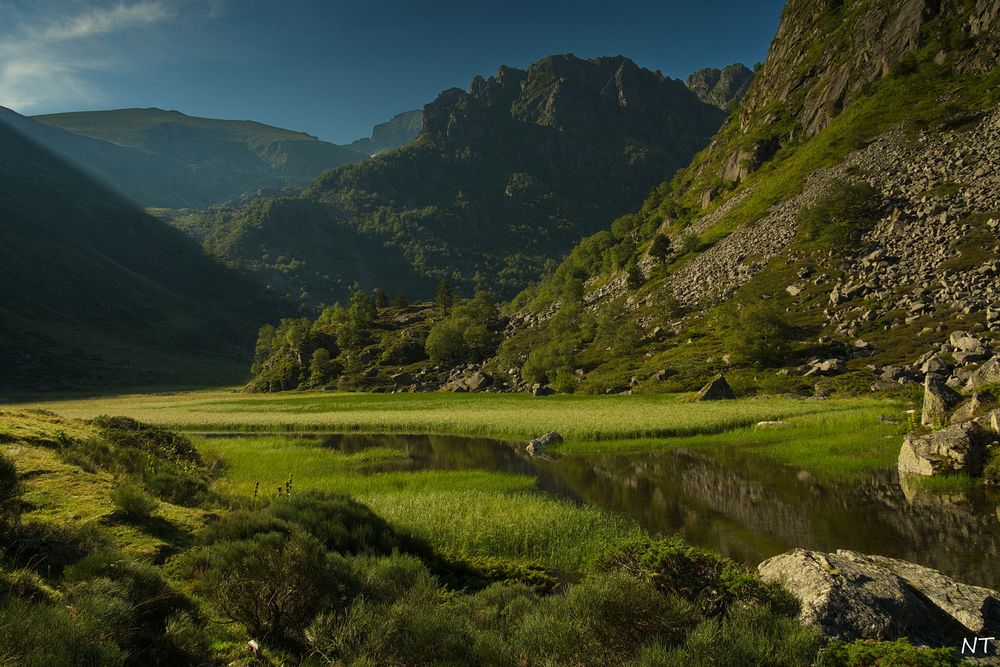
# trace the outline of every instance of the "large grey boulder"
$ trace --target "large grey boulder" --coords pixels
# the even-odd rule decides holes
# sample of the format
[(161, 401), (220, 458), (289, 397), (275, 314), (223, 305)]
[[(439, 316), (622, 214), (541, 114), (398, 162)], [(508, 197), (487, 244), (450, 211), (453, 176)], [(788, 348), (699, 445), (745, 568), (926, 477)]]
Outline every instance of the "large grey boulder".
[(735, 394), (722, 374), (715, 376), (715, 377), (701, 389), (695, 400), (699, 401), (722, 400), (730, 400), (736, 398)]
[(850, 641), (858, 639), (890, 640), (907, 636), (913, 643), (950, 644), (967, 635), (1000, 634), (1000, 594), (993, 590), (960, 583), (932, 569), (899, 560), (842, 550), (832, 553), (796, 549), (764, 561), (758, 567), (763, 580), (782, 582), (801, 604), (800, 621), (817, 626), (828, 637)]
[(988, 447), (993, 438), (992, 434), (974, 421), (959, 423), (925, 435), (910, 434), (903, 442), (898, 459), (898, 468), (900, 475), (922, 475), (926, 476), (950, 473), (962, 473), (974, 476), (981, 475), (987, 456)]
[(966, 388), (970, 390), (974, 390), (989, 384), (1000, 383), (1000, 354), (992, 358), (971, 374), (966, 384)]
[(481, 371), (476, 371), (470, 374), (460, 376), (451, 380), (442, 387), (440, 391), (455, 392), (470, 392), (479, 391), (488, 387), (492, 384), (492, 378)]
[(961, 401), (961, 396), (950, 387), (946, 383), (940, 376), (930, 373), (925, 378), (924, 387), (925, 385), (921, 422), (925, 426), (932, 426), (945, 423), (948, 412)]

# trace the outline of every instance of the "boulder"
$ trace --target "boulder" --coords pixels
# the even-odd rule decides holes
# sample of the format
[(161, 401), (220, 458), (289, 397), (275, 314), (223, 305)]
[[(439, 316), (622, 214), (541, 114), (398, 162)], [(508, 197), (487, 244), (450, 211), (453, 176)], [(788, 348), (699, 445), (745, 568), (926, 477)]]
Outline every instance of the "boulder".
[(973, 421), (960, 423), (925, 435), (910, 434), (904, 441), (901, 447), (897, 464), (900, 475), (922, 475), (927, 476), (948, 473), (962, 473), (974, 476), (981, 475), (986, 460), (988, 447), (993, 438), (991, 433)]
[(818, 360), (811, 362), (809, 368), (804, 375), (809, 376), (821, 375), (822, 376), (837, 375), (846, 371), (847, 367), (843, 360), (835, 358), (824, 360)]
[(415, 380), (411, 374), (407, 372), (401, 372), (390, 376), (391, 379), (396, 387), (406, 387), (414, 384)]
[(989, 384), (1000, 383), (1000, 354), (992, 358), (971, 374), (966, 384), (966, 388), (970, 390), (974, 390)]
[(549, 432), (541, 436), (530, 441), (526, 447), (527, 453), (533, 456), (539, 455), (543, 452), (544, 448), (550, 445), (563, 442), (563, 438), (558, 432)]
[(971, 333), (966, 331), (955, 331), (950, 336), (949, 341), (951, 345), (956, 351), (967, 352), (973, 352), (984, 349), (982, 340)]
[(720, 374), (715, 377), (702, 388), (696, 398), (697, 401), (724, 400), (730, 400), (736, 398), (735, 394), (723, 375)]
[(991, 398), (988, 394), (978, 394), (960, 403), (955, 409), (950, 418), (950, 423), (955, 424), (972, 420), (981, 409)]
[(947, 413), (961, 401), (960, 395), (947, 385), (941, 377), (929, 372), (925, 379), (924, 386), (925, 386), (921, 419), (921, 425), (930, 426), (946, 422)]
[(781, 581), (801, 603), (800, 621), (817, 626), (827, 637), (849, 641), (860, 639), (891, 640), (907, 636), (913, 643), (937, 645), (954, 644), (968, 634), (993, 634), (1000, 625), (1000, 592), (960, 583), (932, 569), (895, 559), (842, 550), (832, 553), (796, 549), (764, 561), (758, 567), (764, 581)]
[(472, 392), (484, 389), (492, 384), (492, 378), (481, 371), (475, 371), (475, 372), (452, 379), (441, 388), (442, 391), (459, 392)]
[(548, 386), (537, 383), (531, 386), (531, 392), (533, 396), (546, 396), (556, 394), (555, 390)]
[(919, 370), (925, 374), (943, 374), (947, 373), (951, 370), (951, 366), (938, 355), (935, 354), (931, 356), (921, 364)]

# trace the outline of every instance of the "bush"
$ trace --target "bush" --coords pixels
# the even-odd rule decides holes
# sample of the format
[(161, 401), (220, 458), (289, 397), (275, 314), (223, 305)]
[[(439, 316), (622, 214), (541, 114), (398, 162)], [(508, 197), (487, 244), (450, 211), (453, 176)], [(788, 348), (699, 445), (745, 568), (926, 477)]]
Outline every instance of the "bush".
[(906, 638), (893, 641), (858, 640), (852, 643), (832, 642), (828, 648), (821, 652), (816, 663), (818, 667), (893, 667), (899, 665), (910, 667), (951, 667), (960, 664), (961, 660), (952, 648), (937, 648), (913, 647)]
[(782, 363), (791, 350), (792, 329), (775, 306), (768, 302), (760, 301), (749, 305), (726, 308), (720, 312), (717, 326), (723, 331), (727, 349), (733, 356), (735, 362), (765, 366)]
[(133, 521), (140, 522), (148, 520), (158, 504), (156, 500), (152, 498), (137, 484), (129, 479), (120, 483), (112, 490), (111, 497), (113, 502), (126, 518)]
[(795, 667), (812, 664), (824, 640), (817, 629), (801, 625), (797, 620), (776, 613), (768, 607), (747, 607), (737, 606), (727, 619), (709, 619), (701, 623), (687, 635), (681, 646), (669, 650), (663, 643), (648, 647), (639, 657), (637, 665), (643, 667), (743, 667), (747, 665), (767, 665), (771, 667)]
[(202, 584), (213, 604), (225, 617), (243, 623), (254, 638), (278, 641), (297, 638), (325, 603), (342, 597), (344, 590), (351, 585), (350, 575), (342, 568), (335, 568), (320, 541), (301, 530), (294, 530), (289, 536), (275, 531), (259, 534), (245, 540), (220, 542), (209, 547), (205, 553), (207, 564)]
[(883, 205), (881, 194), (867, 182), (853, 183), (839, 180), (834, 182), (813, 206), (800, 210), (797, 219), (800, 234), (807, 240), (821, 242), (826, 245), (837, 247), (857, 244), (866, 230), (870, 228), (878, 216)]
[(697, 623), (698, 617), (693, 607), (676, 596), (664, 596), (643, 580), (618, 572), (592, 577), (571, 588), (564, 594), (542, 599), (534, 610), (526, 614), (514, 633), (514, 640), (524, 655), (540, 656), (545, 664), (608, 665), (622, 664), (634, 658), (643, 645), (654, 642), (677, 643)]
[(601, 559), (604, 570), (622, 570), (645, 579), (666, 595), (676, 595), (695, 604), (701, 614), (710, 617), (722, 616), (734, 602), (771, 606), (783, 615), (794, 616), (798, 613), (798, 605), (794, 598), (780, 586), (764, 583), (757, 574), (734, 562), (689, 544), (677, 538), (642, 537), (622, 544)]

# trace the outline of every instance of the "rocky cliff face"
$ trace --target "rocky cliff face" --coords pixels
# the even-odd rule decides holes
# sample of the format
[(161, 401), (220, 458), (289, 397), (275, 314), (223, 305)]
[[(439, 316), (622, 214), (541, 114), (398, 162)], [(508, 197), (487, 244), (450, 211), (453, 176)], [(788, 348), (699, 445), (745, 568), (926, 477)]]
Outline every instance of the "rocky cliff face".
[(752, 71), (742, 64), (738, 63), (727, 66), (723, 69), (713, 68), (703, 68), (691, 74), (687, 80), (687, 86), (703, 101), (729, 111), (736, 106), (746, 94), (754, 75)]
[(348, 145), (350, 149), (368, 156), (373, 156), (383, 151), (394, 149), (410, 142), (418, 135), (422, 125), (422, 112), (418, 109), (398, 114), (388, 121), (375, 126), (370, 137), (357, 140)]

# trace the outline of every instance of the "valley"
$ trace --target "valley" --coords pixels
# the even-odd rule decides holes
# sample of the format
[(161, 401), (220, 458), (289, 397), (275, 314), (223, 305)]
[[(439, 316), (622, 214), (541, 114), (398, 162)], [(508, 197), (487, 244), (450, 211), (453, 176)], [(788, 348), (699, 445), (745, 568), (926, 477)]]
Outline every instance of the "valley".
[[(369, 136), (343, 145), (255, 121), (211, 119), (151, 107), (25, 115), (0, 107), (0, 664), (77, 665), (749, 665), (851, 667), (997, 664), (995, 640), (966, 663), (962, 639), (1000, 635), (1000, 47), (1000, 9), (985, 0), (787, 0), (764, 63), (700, 67), (681, 81), (622, 56), (524, 55), (461, 88), (438, 88), (420, 110), (384, 114)], [(383, 81), (364, 81), (368, 94), (385, 106)]]

